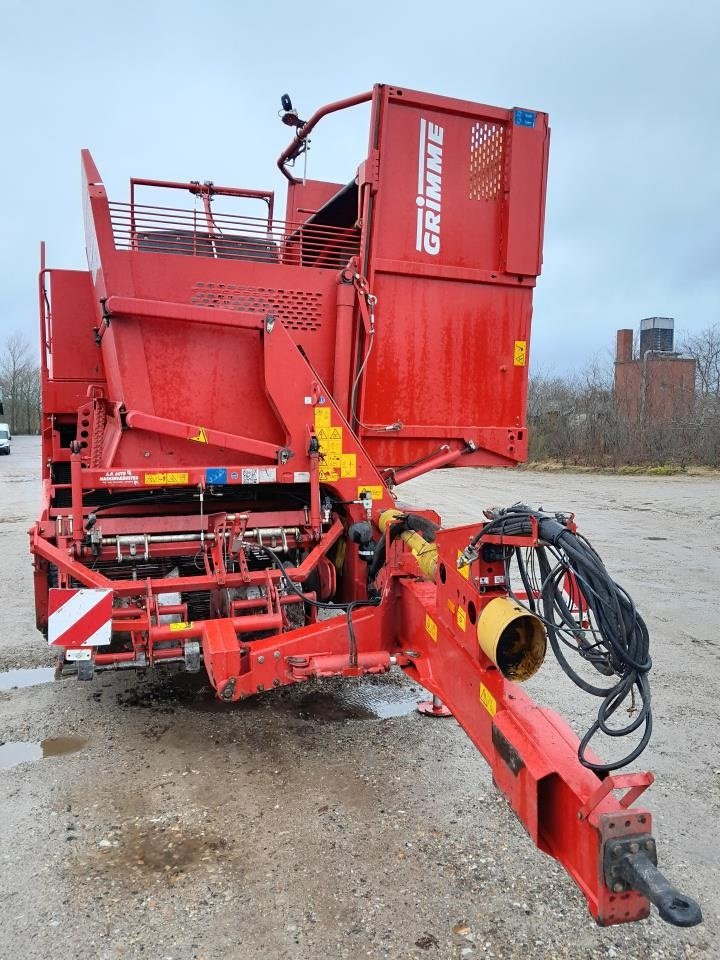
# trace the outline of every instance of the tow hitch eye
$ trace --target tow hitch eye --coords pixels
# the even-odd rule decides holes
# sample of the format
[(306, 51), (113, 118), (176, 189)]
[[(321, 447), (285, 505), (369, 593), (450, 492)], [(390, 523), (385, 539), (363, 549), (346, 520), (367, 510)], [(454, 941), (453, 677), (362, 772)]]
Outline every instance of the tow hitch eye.
[(630, 890), (637, 890), (649, 899), (658, 909), (660, 917), (665, 921), (675, 926), (690, 927), (702, 922), (702, 912), (697, 902), (676, 890), (657, 868), (656, 848), (654, 839), (649, 834), (611, 841), (605, 845), (604, 870), (606, 885), (615, 893)]

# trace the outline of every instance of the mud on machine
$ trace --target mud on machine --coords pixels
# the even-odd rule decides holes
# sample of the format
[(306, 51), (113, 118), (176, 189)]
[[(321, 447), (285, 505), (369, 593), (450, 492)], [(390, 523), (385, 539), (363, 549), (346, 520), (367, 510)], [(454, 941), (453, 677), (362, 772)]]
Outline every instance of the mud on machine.
[[(493, 777), (536, 845), (561, 863), (581, 890), (596, 921), (604, 926), (645, 918), (652, 900), (669, 923), (689, 926), (702, 920), (698, 904), (674, 889), (658, 870), (650, 812), (634, 805), (653, 775), (616, 772), (639, 755), (651, 735), (649, 640), (643, 618), (567, 513), (546, 513), (523, 505), (485, 511), (472, 525), (446, 529), (434, 509), (409, 510), (394, 495), (397, 485), (439, 467), (511, 466), (527, 457), (525, 412), (532, 292), (540, 272), (549, 132), (547, 114), (527, 109), (502, 109), (380, 84), (371, 91), (324, 107), (304, 122), (284, 95), (282, 115), (294, 137), (277, 162), (288, 183), (285, 219), (276, 218), (273, 192), (189, 183), (131, 179), (129, 203), (110, 201), (89, 151), (81, 153), (88, 270), (40, 269), (39, 289), (42, 350), (42, 513), (31, 534), (38, 626), (58, 649), (63, 670), (89, 680), (97, 670), (158, 667), (179, 661), (189, 671), (205, 670), (219, 698), (229, 702), (315, 677), (354, 676), (400, 668), (450, 709), (492, 768)], [(317, 123), (328, 113), (370, 103), (368, 153), (346, 183), (298, 178), (293, 172)], [(542, 665), (548, 643), (567, 675), (600, 704), (596, 721), (581, 742), (557, 714), (532, 702), (520, 685)], [(597, 732), (630, 735), (635, 746), (624, 759), (603, 763), (589, 742)]]

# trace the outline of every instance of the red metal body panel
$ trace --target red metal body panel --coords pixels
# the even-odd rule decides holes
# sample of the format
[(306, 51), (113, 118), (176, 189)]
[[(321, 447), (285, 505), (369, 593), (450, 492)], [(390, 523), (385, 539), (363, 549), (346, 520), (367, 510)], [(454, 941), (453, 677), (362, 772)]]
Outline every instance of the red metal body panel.
[[(361, 435), (374, 460), (384, 465), (417, 459), (448, 440), (472, 440), (480, 450), (464, 463), (510, 463), (526, 458), (525, 408), (532, 288), (540, 268), (548, 138), (547, 116), (534, 112), (532, 128), (514, 123), (515, 112), (388, 87), (374, 100), (368, 176), (371, 186), (366, 215), (371, 220), (366, 252), (369, 284), (378, 298), (378, 336), (369, 362), (360, 411)], [(401, 423), (399, 431), (379, 435), (378, 426)], [(400, 364), (396, 359), (410, 352), (412, 363)]]
[[(381, 673), (397, 665), (447, 704), (491, 765), (494, 777), (538, 846), (559, 860), (576, 880), (600, 924), (646, 916), (649, 903), (639, 891), (610, 891), (602, 870), (609, 840), (649, 833), (649, 814), (626, 808), (649, 780), (600, 779), (578, 761), (577, 737), (551, 712), (537, 707), (503, 676), (479, 644), (474, 624), (491, 600), (509, 595), (502, 563), (481, 572), (457, 568), (457, 557), (484, 525), (439, 532), (434, 543), (416, 533), (440, 523), (433, 510), (419, 511), (403, 537), (393, 536), (395, 485), (439, 466), (517, 463), (526, 453), (525, 403), (532, 292), (540, 265), (549, 130), (545, 113), (497, 108), (380, 85), (370, 92), (321, 108), (307, 123), (288, 117), (297, 134), (278, 162), (289, 183), (286, 221), (276, 220), (270, 191), (133, 179), (130, 204), (110, 203), (89, 152), (82, 156), (88, 273), (50, 270), (40, 263), (43, 429), (43, 509), (31, 532), (38, 628), (47, 631), (49, 589), (58, 588), (91, 603), (85, 591), (111, 591), (112, 641), (78, 666), (78, 677), (103, 669), (183, 662), (187, 670), (205, 669), (220, 698), (231, 701), (313, 677)], [(343, 184), (298, 180), (286, 170), (322, 116), (372, 99), (369, 152)], [(189, 207), (138, 204), (139, 188), (189, 193)], [(266, 204), (265, 217), (221, 212), (221, 203), (243, 199)], [(538, 546), (536, 523), (531, 536), (502, 541), (531, 549)], [(323, 621), (316, 610), (331, 605), (338, 616)], [(612, 788), (630, 787), (624, 802), (613, 799)]]
[(311, 216), (319, 212), (322, 207), (346, 185), (339, 183), (331, 183), (322, 181), (304, 180), (306, 181), (289, 183), (288, 188), (286, 206), (286, 215), (288, 220), (302, 223)]

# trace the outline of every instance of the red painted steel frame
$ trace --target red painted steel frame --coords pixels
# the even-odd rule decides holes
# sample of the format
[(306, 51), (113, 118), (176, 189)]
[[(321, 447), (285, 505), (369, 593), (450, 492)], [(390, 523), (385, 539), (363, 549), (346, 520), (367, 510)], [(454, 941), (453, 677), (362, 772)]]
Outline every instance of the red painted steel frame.
[[(290, 183), (287, 222), (273, 220), (273, 193), (193, 183), (133, 179), (130, 208), (110, 204), (92, 157), (82, 152), (88, 272), (50, 270), (40, 262), (43, 421), (43, 511), (31, 533), (38, 627), (46, 628), (49, 586), (112, 589), (114, 644), (93, 654), (98, 670), (184, 660), (190, 670), (202, 662), (219, 696), (230, 701), (317, 677), (386, 672), (395, 664), (447, 704), (492, 768), (493, 776), (537, 846), (560, 861), (581, 889), (598, 923), (619, 923), (648, 915), (648, 901), (636, 892), (612, 893), (604, 883), (603, 855), (608, 839), (650, 833), (650, 814), (628, 806), (652, 779), (647, 775), (599, 779), (577, 761), (577, 739), (559, 717), (537, 706), (502, 676), (478, 646), (474, 625), (485, 603), (507, 593), (504, 584), (484, 594), (456, 568), (456, 558), (478, 527), (440, 532), (436, 580), (421, 579), (413, 551), (386, 533), (387, 564), (379, 576), (379, 606), (367, 606), (367, 566), (353, 531), (366, 529), (379, 542), (378, 513), (396, 505), (392, 486), (442, 465), (511, 465), (526, 456), (525, 399), (532, 290), (540, 265), (549, 130), (545, 113), (507, 110), (380, 85), (372, 91), (319, 109), (277, 161)], [(317, 122), (329, 113), (371, 100), (369, 153), (348, 186), (294, 179), (285, 169)], [(178, 189), (204, 200), (204, 227), (177, 209), (135, 205), (135, 186)], [(219, 215), (209, 202), (226, 195), (264, 200), (269, 205), (264, 236), (253, 219)], [(312, 600), (364, 603), (329, 620), (317, 620)], [(286, 570), (279, 566), (263, 546), (281, 554)], [(625, 799), (614, 799), (612, 788), (628, 788)]]
[(617, 800), (611, 790), (636, 787), (629, 799), (633, 801), (652, 780), (651, 774), (637, 774), (631, 784), (622, 776), (606, 778), (602, 795), (598, 776), (578, 763), (578, 738), (558, 714), (536, 705), (517, 684), (506, 680), (479, 648), (473, 624), (485, 604), (505, 590), (480, 595), (471, 580), (458, 572), (455, 559), (479, 528), (471, 526), (444, 531), (439, 535), (442, 576), (435, 584), (400, 575), (391, 579), (390, 594), (401, 611), (402, 643), (413, 653), (402, 660), (405, 671), (447, 705), (491, 766), (494, 782), (502, 790), (536, 846), (559, 861), (583, 891), (593, 916), (602, 926), (640, 919), (649, 914), (648, 900), (636, 891), (612, 892), (604, 883), (602, 868), (605, 845), (614, 838), (651, 833), (651, 815), (642, 808), (628, 809), (627, 799)]

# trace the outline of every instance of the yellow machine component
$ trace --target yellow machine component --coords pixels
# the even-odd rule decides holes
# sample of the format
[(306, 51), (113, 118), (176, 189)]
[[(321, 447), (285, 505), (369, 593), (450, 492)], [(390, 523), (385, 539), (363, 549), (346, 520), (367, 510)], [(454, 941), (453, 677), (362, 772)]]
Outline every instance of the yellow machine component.
[[(400, 534), (401, 539), (409, 546), (423, 575), (430, 580), (434, 580), (437, 567), (438, 549), (436, 544), (429, 542), (418, 533), (414, 531), (406, 531)], [(382, 512), (377, 520), (380, 531), (384, 534), (388, 525), (392, 522), (403, 519), (404, 513), (390, 509)]]
[(546, 630), (540, 619), (507, 597), (497, 597), (485, 606), (478, 620), (477, 627), (478, 640), (482, 650), (507, 679), (523, 682), (533, 676), (543, 662), (546, 651)]

